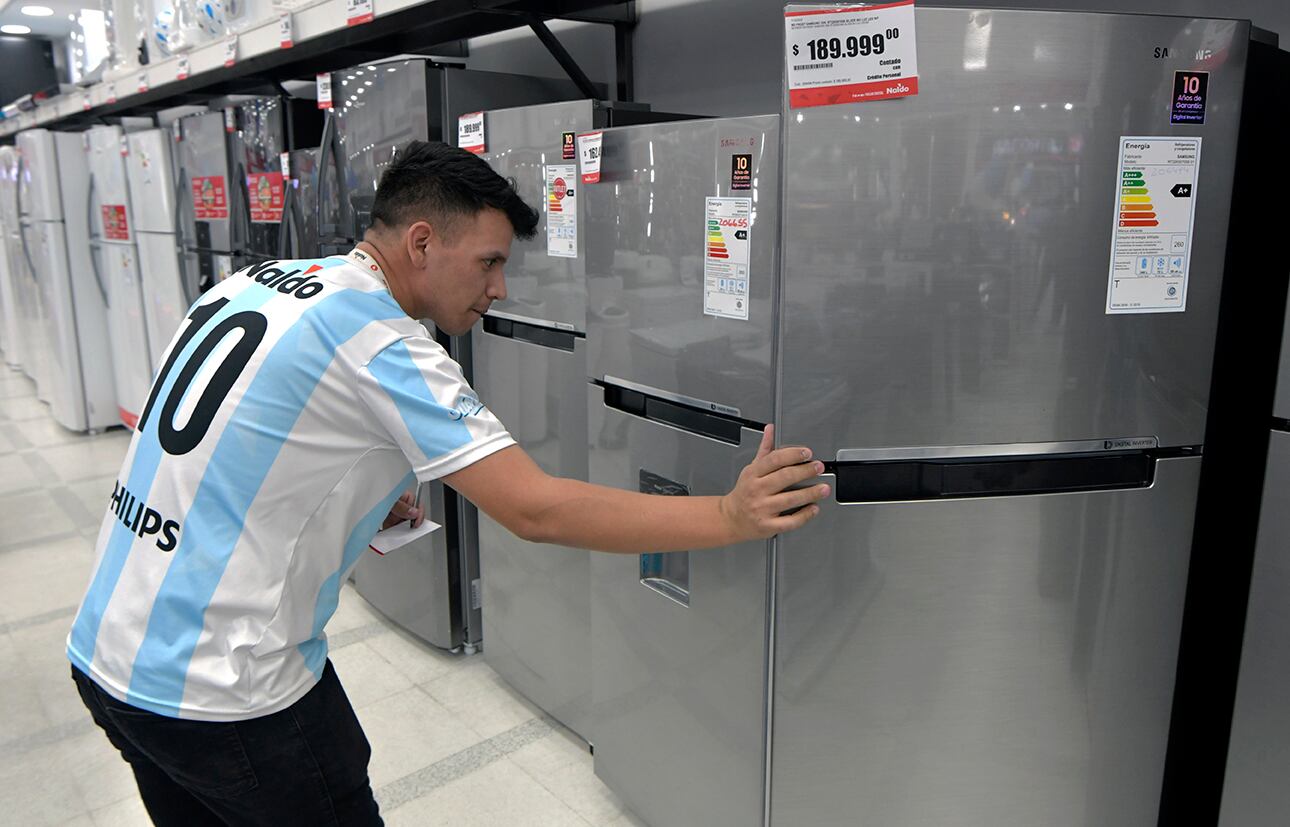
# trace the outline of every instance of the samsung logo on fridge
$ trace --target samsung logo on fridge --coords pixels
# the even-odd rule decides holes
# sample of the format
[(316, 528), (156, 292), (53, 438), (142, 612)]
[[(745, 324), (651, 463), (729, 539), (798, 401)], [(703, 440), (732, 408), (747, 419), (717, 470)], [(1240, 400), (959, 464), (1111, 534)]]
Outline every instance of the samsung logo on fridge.
[(1155, 438), (1147, 437), (1145, 438), (1131, 438), (1125, 439), (1105, 440), (1103, 443), (1104, 450), (1129, 450), (1148, 449), (1157, 447)]

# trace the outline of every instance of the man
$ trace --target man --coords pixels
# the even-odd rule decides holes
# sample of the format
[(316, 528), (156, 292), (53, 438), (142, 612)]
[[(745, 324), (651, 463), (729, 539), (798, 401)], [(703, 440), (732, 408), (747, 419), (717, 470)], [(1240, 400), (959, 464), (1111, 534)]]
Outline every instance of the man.
[(463, 335), (506, 292), (503, 271), (513, 236), (532, 237), (538, 217), (479, 157), (441, 144), (411, 142), (384, 172), (372, 210), (373, 226), (351, 254), (314, 261), (270, 262), (242, 270), (203, 295), (170, 345), (138, 424), (100, 533), (95, 573), (68, 638), (68, 653), (81, 699), (132, 768), (148, 813), (157, 824), (381, 824), (366, 772), (370, 748), (326, 655), (324, 626), (336, 607), (342, 582), (382, 523), (423, 516), (405, 495), (417, 480), (442, 479), (503, 525), (525, 539), (618, 552), (663, 551), (721, 546), (797, 528), (816, 514), (826, 485), (790, 490), (823, 470), (802, 447), (773, 450), (771, 431), (731, 492), (721, 497), (656, 497), (548, 476), (519, 448), (417, 319), (428, 318), (449, 334)]

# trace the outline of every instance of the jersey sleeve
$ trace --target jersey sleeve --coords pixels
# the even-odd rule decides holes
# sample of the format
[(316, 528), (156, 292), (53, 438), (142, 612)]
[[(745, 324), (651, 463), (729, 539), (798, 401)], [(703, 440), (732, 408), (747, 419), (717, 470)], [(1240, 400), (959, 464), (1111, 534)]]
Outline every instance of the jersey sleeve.
[(398, 340), (385, 348), (359, 370), (357, 382), (359, 393), (372, 415), (373, 429), (386, 433), (403, 451), (419, 480), (428, 481), (456, 472), (515, 442), (504, 426), (480, 401), (464, 377), (458, 364), (433, 340), (423, 337), (411, 337)]

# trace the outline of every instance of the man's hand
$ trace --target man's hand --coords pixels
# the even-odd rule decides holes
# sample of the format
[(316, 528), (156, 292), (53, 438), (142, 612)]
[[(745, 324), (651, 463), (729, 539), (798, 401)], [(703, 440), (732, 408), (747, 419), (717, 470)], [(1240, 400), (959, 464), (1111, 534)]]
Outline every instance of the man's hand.
[(393, 505), (389, 514), (382, 523), (382, 530), (389, 528), (401, 522), (410, 520), (414, 529), (422, 524), (425, 516), (424, 509), (416, 504), (416, 490), (403, 493)]
[(819, 462), (810, 462), (811, 450), (800, 447), (790, 447), (773, 450), (773, 426), (768, 425), (765, 429), (756, 459), (743, 469), (734, 488), (719, 500), (719, 510), (728, 523), (734, 535), (742, 541), (765, 538), (801, 527), (820, 512), (814, 503), (828, 496), (831, 488), (826, 484), (797, 488), (792, 488), (824, 472), (824, 465)]

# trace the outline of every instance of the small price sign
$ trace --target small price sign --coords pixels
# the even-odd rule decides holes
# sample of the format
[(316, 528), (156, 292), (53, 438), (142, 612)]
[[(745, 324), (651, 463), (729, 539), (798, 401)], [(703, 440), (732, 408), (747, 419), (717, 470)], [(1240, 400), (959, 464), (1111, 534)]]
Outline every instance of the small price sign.
[(459, 116), (458, 131), (458, 146), (476, 154), (483, 154), (486, 150), (486, 143), (484, 113), (480, 111)]
[(92, 107), (91, 98), (90, 94), (87, 92), (83, 94), (83, 111), (89, 111)]
[(279, 157), (281, 173), (284, 180), (290, 180), (290, 157), (289, 152), (282, 152)]
[(603, 138), (603, 132), (593, 132), (577, 136), (577, 142), (581, 175), (581, 182), (585, 184), (591, 184), (600, 182), (601, 161)]
[(332, 84), (332, 77), (330, 73), (321, 73), (316, 75), (317, 107), (324, 110), (331, 109), (333, 105)]
[(107, 103), (114, 104), (117, 102), (117, 97), (114, 84), (109, 84), (107, 88)]
[(189, 68), (190, 70), (189, 57), (186, 55), (182, 55), (177, 59), (176, 80), (186, 80), (189, 76)]
[(918, 93), (914, 0), (900, 0), (896, 2), (860, 7), (790, 6), (785, 12), (787, 71), (790, 108), (853, 103), (914, 95)]
[(230, 68), (236, 63), (237, 54), (238, 38), (234, 36), (227, 39), (224, 44), (223, 59), (223, 67)]
[(346, 20), (347, 26), (352, 26), (371, 22), (374, 18), (373, 0), (346, 0)]
[(138, 76), (137, 90), (139, 93), (143, 93), (147, 92), (149, 88), (148, 83), (148, 77), (146, 72), (141, 72)]
[(284, 12), (279, 15), (278, 22), (278, 31), (280, 47), (284, 49), (290, 48), (294, 45), (293, 40), (293, 33), (292, 16), (290, 12)]

